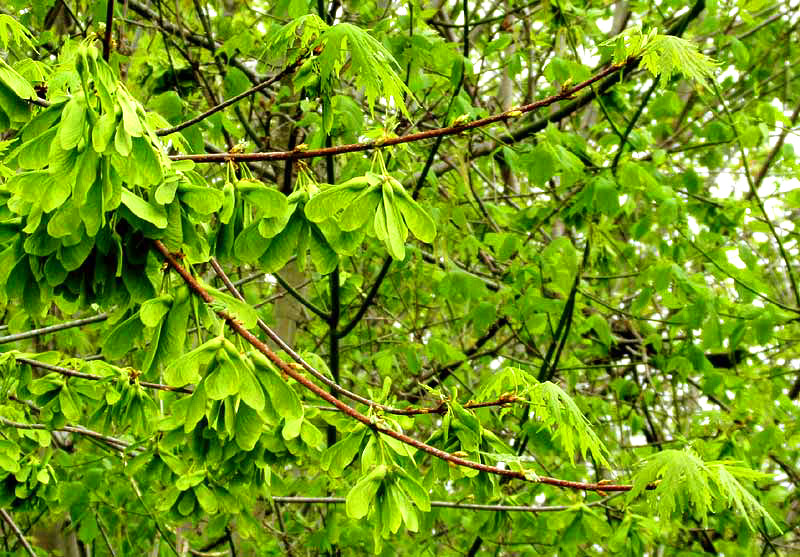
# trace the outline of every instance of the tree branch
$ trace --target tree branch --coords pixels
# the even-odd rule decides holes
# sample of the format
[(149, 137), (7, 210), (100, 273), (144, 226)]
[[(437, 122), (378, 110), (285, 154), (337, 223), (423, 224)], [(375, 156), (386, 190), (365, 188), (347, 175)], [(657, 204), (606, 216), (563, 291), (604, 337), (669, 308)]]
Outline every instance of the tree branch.
[[(527, 512), (531, 513), (546, 512), (555, 512), (575, 510), (575, 505), (555, 505), (551, 506), (525, 505), (479, 504), (434, 500), (430, 502), (430, 506), (436, 508), (447, 508), (480, 511), (505, 512)], [(287, 504), (345, 504), (345, 497), (314, 497), (292, 496), (272, 496), (272, 500), (278, 503)], [(619, 495), (612, 495), (599, 500), (586, 503), (587, 507), (602, 505)]]
[(112, 35), (113, 26), (114, 4), (115, 4), (114, 0), (107, 0), (106, 23), (103, 45), (103, 58), (107, 63), (109, 60), (111, 51)]
[(4, 344), (18, 341), (60, 331), (89, 324), (105, 321), (108, 317), (108, 313), (102, 313), (97, 315), (89, 317), (31, 330), (20, 333), (0, 337), (0, 344)]
[(751, 174), (746, 152), (734, 119), (728, 107), (716, 82), (714, 82), (714, 90), (729, 121), (729, 123), (735, 134), (745, 172), (746, 179), (750, 188), (750, 194), (755, 201), (761, 212), (771, 233), (777, 244), (778, 250), (786, 266), (786, 270), (794, 297), (796, 306), (800, 309), (800, 292), (794, 272), (789, 258), (782, 241), (778, 235), (775, 227), (766, 211), (765, 207), (758, 193), (758, 189)]
[[(216, 314), (223, 319), (234, 332), (261, 353), (284, 374), (292, 379), (317, 396), (335, 407), (351, 418), (363, 424), (374, 431), (388, 436), (432, 456), (456, 465), (500, 476), (571, 489), (604, 492), (630, 491), (634, 486), (630, 485), (570, 481), (546, 476), (531, 477), (524, 472), (484, 464), (465, 459), (432, 446), (375, 422), (371, 418), (346, 404), (302, 375), (296, 368), (284, 361), (274, 352), (247, 329), (233, 316), (223, 309), (212, 309)], [(192, 291), (211, 307), (214, 299), (168, 250), (161, 241), (155, 240), (153, 244), (155, 248), (182, 278)], [(655, 485), (647, 487), (654, 489)]]
[(626, 66), (625, 62), (608, 67), (592, 77), (572, 87), (565, 88), (559, 93), (523, 106), (470, 122), (399, 136), (358, 143), (316, 149), (252, 153), (231, 153), (184, 155), (171, 155), (170, 160), (191, 160), (197, 163), (268, 161), (309, 159), (324, 156), (372, 150), (391, 146), (458, 134), (499, 122), (504, 122), (508, 120), (553, 104), (559, 101), (573, 98), (575, 94), (595, 83), (619, 71)]
[(120, 439), (104, 435), (100, 433), (81, 426), (70, 426), (68, 425), (53, 429), (44, 424), (33, 423), (33, 424), (18, 422), (9, 420), (0, 416), (0, 424), (17, 429), (26, 430), (60, 431), (78, 434), (93, 438), (103, 442), (115, 449), (123, 451), (131, 445)]
[[(41, 362), (36, 360), (23, 357), (16, 357), (15, 360), (20, 363), (27, 364), (37, 368), (44, 369), (58, 373), (65, 376), (95, 381), (103, 381), (110, 377), (99, 376)], [(193, 391), (184, 387), (174, 387), (163, 384), (140, 381), (138, 383), (143, 387), (158, 390), (186, 393), (190, 395)]]
[[(332, 389), (355, 401), (390, 414), (411, 416), (415, 415), (438, 414), (443, 414), (447, 412), (447, 405), (443, 401), (435, 406), (427, 407), (397, 408), (379, 403), (350, 391), (329, 378), (312, 366), (289, 346), (281, 337), (262, 320), (258, 319), (257, 324), (262, 331), (297, 363), (317, 379)], [(241, 301), (246, 302), (243, 296), (221, 267), (216, 259), (212, 257), (210, 261), (213, 269), (231, 294)], [(501, 406), (517, 402), (516, 398), (512, 396), (506, 396), (494, 401), (477, 403), (469, 402), (463, 405), (466, 408), (480, 408), (492, 406)]]
[(14, 533), (28, 554), (32, 557), (36, 557), (36, 554), (31, 546), (24, 536), (22, 532), (13, 520), (10, 514), (4, 509), (0, 508), (0, 515)]

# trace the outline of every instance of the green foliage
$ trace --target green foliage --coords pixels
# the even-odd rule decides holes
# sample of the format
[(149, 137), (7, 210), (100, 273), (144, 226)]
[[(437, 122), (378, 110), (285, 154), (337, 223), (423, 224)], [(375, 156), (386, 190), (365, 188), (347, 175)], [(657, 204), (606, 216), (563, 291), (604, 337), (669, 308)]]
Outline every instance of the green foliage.
[(743, 515), (748, 526), (753, 530), (753, 525), (748, 517), (764, 518), (769, 525), (776, 530), (781, 530), (766, 510), (751, 493), (742, 486), (738, 479), (750, 480), (767, 479), (768, 476), (728, 461), (703, 462), (693, 450), (664, 450), (648, 458), (634, 477), (634, 486), (629, 495), (629, 499), (635, 498), (654, 485), (651, 496), (662, 519), (668, 520), (676, 511), (684, 509), (688, 506), (696, 517), (706, 523), (714, 500), (719, 498), (727, 506), (736, 508)]
[(669, 35), (659, 34), (654, 27), (646, 35), (640, 25), (628, 29), (617, 37), (602, 44), (609, 46), (614, 45), (614, 63), (620, 63), (632, 57), (640, 57), (642, 65), (655, 77), (661, 77), (663, 82), (669, 81), (674, 74), (680, 73), (706, 87), (718, 64), (698, 50), (697, 45), (680, 37)]
[(792, 12), (750, 2), (733, 9), (721, 4), (589, 2), (506, 5), (471, 2), (436, 11), (424, 3), (302, 2), (116, 4), (108, 22), (104, 3), (10, 2), (0, 3), (0, 502), (5, 553), (26, 555), (12, 521), (41, 555), (49, 538), (94, 555), (170, 555), (176, 552), (256, 554), (494, 554), (747, 555), (796, 546), (800, 384), (794, 367), (800, 330), (795, 217), (800, 205), (794, 135), (799, 87), (787, 69), (797, 65)]

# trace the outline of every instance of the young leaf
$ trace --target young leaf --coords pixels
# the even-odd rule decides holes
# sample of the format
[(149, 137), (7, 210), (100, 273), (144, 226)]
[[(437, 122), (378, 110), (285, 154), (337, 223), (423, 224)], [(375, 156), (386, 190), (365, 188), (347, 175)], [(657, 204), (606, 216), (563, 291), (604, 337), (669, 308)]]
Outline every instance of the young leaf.
[(352, 462), (359, 450), (362, 443), (363, 439), (367, 432), (367, 428), (359, 428), (346, 436), (323, 452), (320, 463), (322, 469), (327, 472), (333, 477), (340, 477), (347, 466)]
[(361, 479), (348, 493), (346, 497), (346, 510), (347, 514), (350, 518), (359, 519), (367, 515), (370, 505), (387, 473), (387, 469), (386, 465), (382, 464), (377, 466), (374, 470)]
[(175, 360), (164, 370), (164, 379), (167, 384), (177, 387), (181, 387), (190, 383), (198, 383), (201, 378), (199, 372), (199, 366), (209, 363), (222, 346), (222, 338), (215, 337)]
[(235, 187), (245, 199), (259, 209), (263, 217), (282, 217), (288, 210), (287, 197), (276, 189), (267, 186), (260, 182), (252, 180), (239, 180), (235, 185)]
[(248, 405), (240, 405), (236, 413), (235, 434), (235, 440), (240, 449), (244, 451), (252, 451), (261, 435), (264, 425), (257, 412)]
[(330, 218), (336, 217), (337, 213), (346, 207), (360, 196), (370, 185), (365, 177), (355, 178), (336, 186), (331, 186), (312, 196), (303, 208), (307, 219), (313, 222), (318, 223)]
[(122, 195), (121, 202), (136, 216), (162, 229), (167, 228), (167, 216), (165, 208), (160, 205), (155, 205), (145, 200), (124, 188), (121, 193)]
[(401, 213), (408, 228), (416, 238), (427, 243), (432, 243), (436, 235), (436, 227), (435, 223), (428, 213), (424, 211), (418, 203), (403, 189), (398, 190), (395, 187), (395, 192), (400, 194), (394, 196), (394, 201)]

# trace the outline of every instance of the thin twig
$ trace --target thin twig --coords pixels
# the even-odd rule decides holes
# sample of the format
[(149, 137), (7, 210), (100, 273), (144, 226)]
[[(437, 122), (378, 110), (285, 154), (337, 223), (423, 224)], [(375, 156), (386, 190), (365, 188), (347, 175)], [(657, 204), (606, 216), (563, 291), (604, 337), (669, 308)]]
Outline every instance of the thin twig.
[(25, 538), (22, 532), (13, 520), (10, 514), (4, 509), (0, 508), (0, 515), (9, 526), (15, 534), (20, 542), (27, 552), (31, 557), (36, 557), (36, 554), (33, 549), (29, 543)]
[(15, 334), (0, 337), (0, 344), (8, 343), (35, 337), (72, 328), (94, 323), (105, 321), (108, 317), (108, 313), (102, 313), (97, 315), (49, 326), (31, 330)]
[[(411, 415), (444, 414), (448, 409), (444, 401), (435, 406), (427, 407), (397, 408), (379, 403), (348, 390), (331, 379), (312, 366), (286, 343), (281, 337), (262, 320), (258, 319), (257, 323), (260, 329), (265, 332), (270, 339), (290, 356), (295, 362), (301, 366), (313, 376), (330, 388), (355, 401), (380, 410), (386, 413), (398, 415)], [(210, 262), (213, 269), (231, 294), (241, 301), (246, 301), (242, 294), (231, 281), (216, 259), (212, 257)], [(516, 402), (515, 398), (506, 396), (493, 401), (479, 403), (469, 402), (463, 405), (466, 408), (482, 408), (492, 406), (502, 406)]]
[(114, 0), (107, 0), (106, 25), (103, 46), (103, 58), (107, 63), (109, 60), (111, 51), (112, 35), (113, 26), (114, 4), (115, 4)]
[(780, 255), (784, 262), (792, 291), (794, 295), (796, 305), (800, 308), (800, 292), (790, 259), (780, 238), (775, 227), (772, 222), (758, 193), (758, 188), (751, 174), (748, 160), (746, 152), (734, 119), (716, 82), (713, 84), (716, 95), (727, 117), (736, 137), (747, 181), (750, 188), (750, 195), (756, 202), (777, 245)]
[(103, 442), (118, 450), (124, 450), (128, 448), (130, 444), (120, 439), (105, 435), (81, 426), (71, 426), (67, 425), (57, 428), (51, 429), (45, 424), (17, 422), (0, 417), (0, 424), (17, 429), (26, 430), (59, 431), (78, 434), (93, 438)]
[(116, 553), (105, 530), (102, 520), (99, 513), (95, 511), (94, 513), (99, 530), (108, 549), (112, 557), (116, 557)]
[(197, 116), (170, 128), (160, 129), (155, 132), (157, 136), (166, 136), (180, 131), (204, 120), (212, 115), (249, 96), (264, 89), (270, 85), (282, 79), (297, 70), (307, 59), (307, 55), (301, 55), (297, 60), (285, 68), (280, 72), (245, 91), (220, 103)]
[[(95, 381), (102, 381), (110, 378), (86, 373), (54, 365), (28, 358), (20, 357), (15, 357), (16, 361), (25, 364), (55, 372), (65, 376)], [(158, 390), (187, 393), (192, 393), (193, 391), (184, 387), (174, 387), (163, 384), (139, 381), (139, 386)]]
[(784, 310), (800, 314), (800, 308), (796, 308), (789, 306), (771, 298), (745, 283), (727, 271), (721, 266), (707, 253), (703, 250), (683, 233), (680, 228), (676, 228), (677, 232), (697, 251), (716, 268), (742, 287), (762, 299)]

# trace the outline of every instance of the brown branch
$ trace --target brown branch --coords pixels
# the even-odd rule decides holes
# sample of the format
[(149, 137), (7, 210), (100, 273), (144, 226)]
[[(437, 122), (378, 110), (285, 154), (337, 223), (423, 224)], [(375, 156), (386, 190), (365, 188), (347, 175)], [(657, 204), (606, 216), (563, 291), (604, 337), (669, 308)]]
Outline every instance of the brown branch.
[[(332, 405), (353, 419), (363, 424), (374, 431), (393, 438), (416, 449), (452, 464), (496, 475), (560, 487), (587, 491), (608, 492), (629, 491), (634, 487), (630, 485), (570, 481), (546, 476), (531, 477), (524, 472), (502, 468), (468, 460), (437, 448), (389, 428), (379, 423), (343, 402), (301, 374), (296, 368), (284, 361), (263, 342), (247, 329), (239, 320), (223, 309), (214, 309), (215, 313), (224, 320), (234, 332), (261, 353), (286, 376), (291, 378), (320, 398)], [(153, 244), (155, 248), (182, 278), (193, 292), (212, 308), (214, 299), (169, 251), (161, 241), (155, 240)], [(654, 489), (656, 485), (649, 485), (648, 489)]]
[(620, 63), (608, 67), (592, 77), (572, 87), (562, 89), (559, 93), (522, 106), (487, 117), (470, 122), (399, 136), (358, 143), (316, 149), (251, 153), (232, 153), (181, 155), (170, 156), (170, 160), (191, 160), (197, 163), (209, 163), (234, 161), (241, 162), (308, 159), (324, 156), (364, 151), (440, 137), (455, 135), (495, 123), (505, 121), (553, 104), (562, 100), (572, 99), (576, 93), (624, 68), (627, 63)]
[[(65, 376), (95, 381), (100, 381), (108, 379), (110, 377), (99, 376), (41, 362), (37, 360), (21, 357), (15, 357), (16, 361), (22, 363), (30, 365), (37, 368), (44, 369), (58, 373)], [(159, 390), (186, 393), (192, 393), (192, 390), (182, 387), (174, 387), (167, 385), (142, 381), (138, 383), (143, 387)]]
[(23, 547), (24, 547), (27, 553), (32, 557), (36, 557), (36, 554), (33, 549), (29, 543), (25, 538), (22, 532), (13, 520), (10, 514), (4, 509), (0, 508), (0, 515), (13, 531)]
[(107, 0), (106, 26), (105, 31), (103, 45), (103, 58), (107, 63), (110, 57), (112, 40), (113, 20), (115, 0)]
[[(447, 413), (447, 404), (443, 401), (435, 406), (427, 407), (397, 408), (379, 403), (349, 390), (343, 387), (312, 366), (287, 344), (278, 334), (259, 318), (257, 324), (262, 331), (297, 363), (317, 379), (330, 388), (355, 401), (380, 410), (389, 414), (410, 416), (414, 415), (443, 414)], [(242, 302), (246, 302), (244, 297), (227, 275), (213, 256), (210, 261), (212, 267), (229, 292)], [(493, 401), (477, 403), (469, 402), (464, 405), (465, 408), (481, 408), (493, 406), (503, 406), (514, 403), (518, 400), (512, 396), (505, 396)]]
[[(449, 508), (480, 511), (507, 512), (554, 512), (575, 510), (575, 505), (555, 505), (551, 506), (487, 504), (479, 504), (434, 500), (429, 502), (432, 508)], [(290, 504), (342, 504), (346, 501), (344, 497), (314, 497), (292, 496), (273, 496), (272, 500), (277, 503)], [(602, 505), (618, 495), (612, 495), (599, 500), (586, 503), (587, 507)]]

